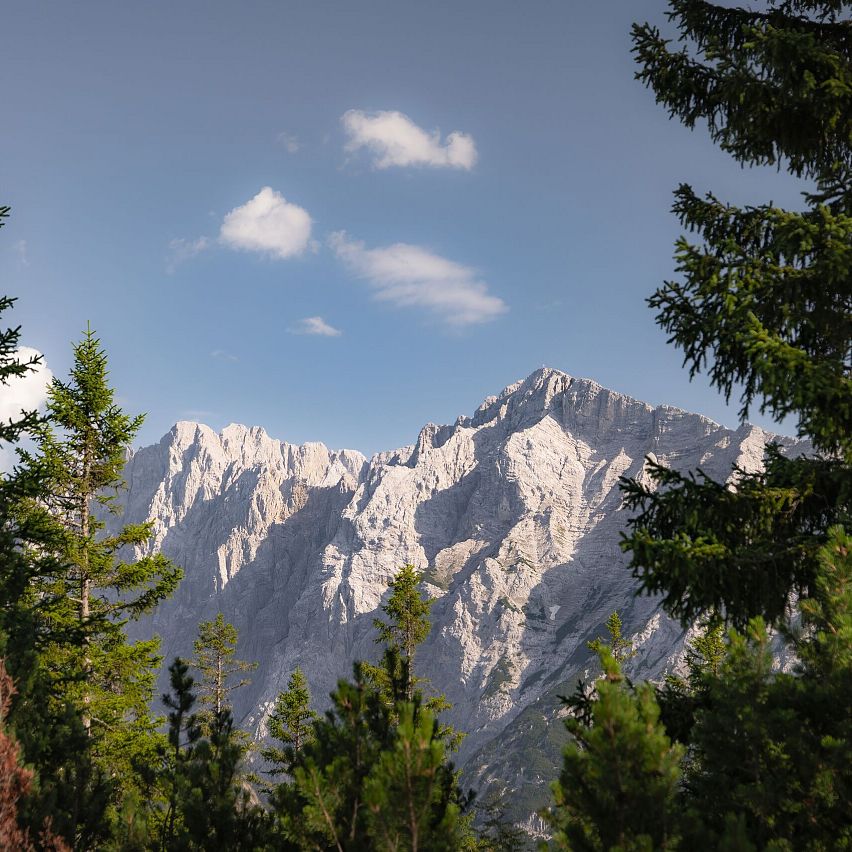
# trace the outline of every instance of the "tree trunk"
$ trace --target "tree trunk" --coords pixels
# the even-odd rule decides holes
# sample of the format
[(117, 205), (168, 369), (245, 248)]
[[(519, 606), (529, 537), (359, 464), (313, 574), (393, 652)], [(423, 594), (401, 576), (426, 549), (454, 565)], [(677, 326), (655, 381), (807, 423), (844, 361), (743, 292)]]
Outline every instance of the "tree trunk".
[(222, 656), (220, 652), (217, 656), (216, 698), (215, 702), (217, 718), (219, 717), (222, 711), (223, 699), (223, 685), (222, 662)]
[(87, 625), (90, 615), (90, 600), (91, 580), (89, 572), (89, 536), (90, 520), (89, 511), (90, 487), (89, 483), (91, 470), (90, 450), (87, 443), (84, 453), (83, 474), (83, 486), (80, 506), (82, 549), (81, 554), (80, 577), (80, 622), (83, 629), (84, 666), (84, 686), (82, 723), (87, 735), (91, 734), (91, 723), (90, 708), (91, 698), (88, 685), (91, 672), (91, 660), (88, 655), (88, 637), (86, 633)]

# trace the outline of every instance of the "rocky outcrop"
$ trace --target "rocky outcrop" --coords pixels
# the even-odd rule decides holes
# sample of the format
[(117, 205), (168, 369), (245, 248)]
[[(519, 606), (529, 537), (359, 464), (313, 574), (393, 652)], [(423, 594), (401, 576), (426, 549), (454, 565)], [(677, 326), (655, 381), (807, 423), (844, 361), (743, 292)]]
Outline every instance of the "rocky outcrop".
[[(555, 370), (543, 369), (482, 403), (471, 417), (460, 417), (453, 426), (425, 425), (413, 446), (367, 458), (352, 450), (331, 451), (321, 444), (292, 445), (270, 438), (262, 429), (231, 425), (218, 434), (200, 424), (180, 422), (157, 444), (137, 451), (128, 461), (125, 522), (154, 521), (152, 546), (184, 567), (185, 578), (177, 594), (134, 630), (140, 635), (160, 634), (166, 659), (189, 652), (197, 623), (220, 610), (240, 631), (240, 657), (260, 663), (250, 686), (240, 690), (235, 709), (243, 725), (263, 737), (266, 713), (296, 664), (301, 665), (320, 704), (354, 659), (375, 657), (373, 619), (392, 575), (407, 561), (424, 571), (434, 599), (432, 633), (418, 654), (418, 670), (455, 705), (447, 720), (468, 734), (458, 755), (470, 784), (511, 786), (518, 816), (545, 801), (563, 737), (558, 699), (591, 664), (585, 641), (598, 635), (609, 612), (616, 608), (641, 651), (633, 663), (635, 677), (657, 677), (677, 660), (684, 638), (682, 629), (662, 615), (653, 599), (638, 598), (618, 545), (625, 521), (618, 484), (620, 476), (643, 477), (646, 456), (679, 470), (700, 467), (715, 478), (726, 479), (734, 466), (757, 469), (768, 434), (750, 424), (730, 431), (704, 417), (666, 406), (655, 407)], [(798, 442), (780, 439), (794, 452)]]

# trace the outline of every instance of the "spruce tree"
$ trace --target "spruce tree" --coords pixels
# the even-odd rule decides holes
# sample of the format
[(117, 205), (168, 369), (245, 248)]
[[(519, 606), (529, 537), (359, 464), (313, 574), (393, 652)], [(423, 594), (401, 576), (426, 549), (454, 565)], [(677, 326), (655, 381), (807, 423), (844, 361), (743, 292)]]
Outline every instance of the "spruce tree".
[(161, 767), (153, 781), (161, 787), (167, 804), (160, 822), (160, 849), (173, 849), (178, 835), (182, 830), (182, 803), (187, 794), (187, 780), (186, 764), (191, 757), (193, 746), (202, 734), (195, 715), (191, 712), (196, 701), (193, 678), (189, 674), (188, 663), (177, 657), (169, 668), (171, 692), (161, 696), (168, 711), (168, 745), (160, 745)]
[[(43, 638), (38, 662), (52, 681), (46, 697), (57, 715), (70, 707), (79, 719), (87, 745), (66, 766), (53, 768), (61, 774), (55, 785), (75, 790), (70, 819), (79, 844), (90, 807), (86, 803), (93, 790), (103, 789), (112, 805), (107, 817), (96, 820), (102, 831), (117, 816), (126, 792), (135, 785), (134, 764), (154, 757), (157, 738), (155, 724), (149, 711), (159, 659), (157, 639), (129, 644), (124, 631), (126, 622), (149, 612), (176, 587), (182, 573), (160, 554), (133, 559), (131, 549), (144, 546), (150, 535), (151, 524), (119, 526), (107, 533), (106, 517), (117, 512), (116, 498), (123, 483), (121, 473), (130, 444), (143, 419), (126, 416), (114, 402), (114, 392), (108, 383), (107, 357), (94, 333), (89, 330), (74, 348), (74, 364), (68, 382), (54, 378), (48, 389), (47, 418), (33, 428), (35, 451), (20, 453), (25, 469), (39, 481), (39, 492), (17, 502), (17, 510), (31, 525), (42, 525), (49, 547), (32, 548), (27, 555), (50, 555), (59, 570), (31, 575), (24, 596), (43, 602), (34, 627)], [(79, 764), (90, 753), (94, 762), (90, 770)]]
[(291, 772), (292, 768), (300, 753), (312, 740), (314, 733), (313, 723), (317, 716), (310, 706), (310, 694), (306, 678), (301, 668), (297, 667), (289, 678), (287, 690), (278, 695), (274, 709), (270, 716), (268, 726), (270, 736), (278, 745), (269, 746), (263, 749), (261, 755), (271, 764), (270, 772), (273, 776)]
[(767, 202), (741, 208), (683, 185), (676, 191), (674, 209), (686, 229), (698, 235), (698, 243), (681, 237), (675, 250), (680, 280), (667, 282), (649, 299), (660, 325), (681, 350), (691, 375), (704, 371), (727, 400), (738, 394), (743, 419), (753, 407), (776, 417), (796, 417), (800, 436), (812, 440), (816, 453), (791, 460), (768, 446), (764, 472), (735, 471), (736, 488), (695, 473), (650, 467), (659, 491), (631, 482), (626, 484), (627, 507), (640, 510), (625, 544), (643, 591), (662, 594), (667, 611), (686, 621), (716, 613), (740, 628), (757, 614), (773, 625), (785, 621), (791, 594), (808, 598), (817, 576), (819, 551), (831, 523), (848, 522), (852, 452), (852, 313), (850, 307), (852, 212), (852, 51), (846, 2), (770, 2), (766, 11), (752, 11), (693, 0), (671, 0), (669, 16), (685, 45), (676, 49), (651, 24), (634, 25), (633, 38), (640, 79), (654, 90), (657, 100), (688, 127), (706, 123), (712, 138), (742, 165), (770, 165), (812, 182), (803, 195), (804, 209), (790, 212)]
[[(690, 748), (680, 805), (685, 843), (720, 848), (843, 848), (851, 843), (848, 826), (852, 705), (850, 698), (848, 543), (852, 489), (852, 251), (852, 46), (848, 3), (778, 0), (757, 11), (692, 0), (671, 0), (669, 16), (684, 45), (675, 48), (653, 25), (636, 25), (633, 34), (639, 78), (654, 90), (657, 100), (688, 127), (705, 124), (714, 140), (743, 166), (770, 165), (806, 180), (801, 211), (784, 210), (769, 202), (741, 208), (683, 185), (676, 191), (674, 210), (697, 241), (681, 237), (676, 250), (678, 280), (665, 283), (648, 301), (693, 375), (704, 371), (727, 399), (738, 396), (743, 419), (754, 407), (775, 417), (795, 417), (799, 436), (809, 439), (814, 450), (791, 459), (770, 443), (762, 472), (733, 471), (730, 481), (716, 482), (704, 474), (651, 466), (654, 485), (625, 482), (627, 507), (637, 511), (624, 544), (642, 591), (661, 595), (665, 609), (686, 624), (705, 618), (728, 623), (727, 648), (716, 632), (697, 653), (688, 683), (662, 694), (666, 719)], [(775, 672), (769, 625), (801, 663), (793, 674)]]
[(729, 646), (715, 676), (707, 670), (689, 738), (691, 757), (687, 770), (688, 792), (683, 801), (699, 818), (693, 820), (691, 843), (711, 839), (720, 846), (739, 834), (761, 849), (774, 844), (779, 848), (842, 849), (852, 845), (852, 829), (848, 820), (852, 789), (852, 592), (852, 539), (839, 527), (833, 527), (820, 554), (819, 588), (802, 604), (802, 627), (794, 647), (800, 659), (794, 672), (777, 672), (770, 638), (761, 619), (754, 619), (745, 632), (729, 631)]

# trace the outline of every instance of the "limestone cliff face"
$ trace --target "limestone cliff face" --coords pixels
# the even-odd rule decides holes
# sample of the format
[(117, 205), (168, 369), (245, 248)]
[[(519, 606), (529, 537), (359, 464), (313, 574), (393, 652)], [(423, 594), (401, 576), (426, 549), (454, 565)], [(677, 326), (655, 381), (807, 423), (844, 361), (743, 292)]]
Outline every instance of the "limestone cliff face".
[[(470, 782), (482, 787), (496, 778), (536, 791), (552, 775), (561, 737), (557, 699), (591, 663), (585, 642), (598, 634), (607, 615), (616, 608), (641, 651), (633, 664), (636, 677), (656, 677), (678, 659), (684, 631), (659, 613), (655, 600), (635, 597), (618, 540), (626, 519), (617, 482), (620, 476), (642, 477), (646, 455), (677, 469), (701, 468), (714, 478), (727, 479), (733, 465), (756, 469), (768, 434), (749, 425), (730, 431), (703, 417), (665, 406), (656, 408), (559, 371), (543, 369), (482, 403), (475, 413), (449, 426), (425, 425), (413, 446), (367, 458), (352, 450), (331, 451), (321, 444), (292, 445), (270, 438), (262, 429), (231, 425), (218, 434), (203, 425), (180, 422), (157, 444), (137, 451), (128, 462), (125, 521), (154, 520), (153, 545), (183, 567), (186, 575), (178, 593), (135, 631), (160, 634), (166, 658), (189, 653), (198, 622), (220, 610), (240, 631), (240, 657), (259, 662), (252, 684), (237, 695), (236, 718), (262, 737), (266, 713), (295, 666), (302, 665), (319, 704), (356, 659), (376, 657), (372, 620), (395, 571), (407, 561), (425, 571), (434, 603), (432, 633), (418, 654), (417, 667), (454, 705), (449, 721), (468, 733), (458, 757)], [(521, 807), (535, 804), (533, 795), (516, 799)], [(798, 442), (782, 439), (795, 453)]]

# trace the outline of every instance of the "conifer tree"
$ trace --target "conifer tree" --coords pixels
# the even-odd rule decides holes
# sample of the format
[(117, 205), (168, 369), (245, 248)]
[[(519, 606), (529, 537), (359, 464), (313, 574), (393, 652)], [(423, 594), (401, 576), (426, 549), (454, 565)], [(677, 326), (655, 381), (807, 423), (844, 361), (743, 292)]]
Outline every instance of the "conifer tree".
[(393, 676), (401, 677), (404, 683), (404, 698), (409, 701), (413, 700), (417, 681), (414, 671), (415, 650), (427, 637), (431, 628), (429, 613), (434, 599), (422, 597), (419, 588), (423, 575), (417, 572), (412, 564), (406, 564), (388, 584), (392, 592), (387, 602), (380, 607), (390, 620), (374, 619), (374, 625), (377, 631), (376, 643), (381, 644), (391, 653), (390, 657), (386, 656), (381, 667), (367, 666), (366, 671), (377, 680), (386, 693), (390, 695), (389, 664), (396, 667)]
[(282, 839), (300, 848), (339, 850), (372, 849), (474, 849), (469, 797), (464, 795), (448, 755), (458, 736), (437, 721), (433, 698), (425, 703), (411, 668), (417, 646), (429, 633), (428, 611), (432, 601), (422, 599), (418, 588), (419, 578), (412, 566), (405, 566), (392, 583), (393, 593), (384, 608), (390, 622), (375, 620), (380, 642), (386, 644), (382, 665), (355, 664), (353, 681), (341, 680), (332, 696), (332, 706), (323, 717), (313, 721), (313, 735), (298, 752), (289, 750), (291, 779), (277, 786), (272, 798)]
[(202, 849), (259, 850), (266, 821), (261, 813), (249, 800), (249, 794), (243, 782), (244, 773), (241, 766), (245, 750), (243, 739), (233, 725), (233, 718), (229, 707), (215, 713), (207, 736), (199, 740), (192, 750), (190, 759), (185, 765), (186, 774), (183, 799), (180, 805), (182, 812), (182, 830), (176, 848)]
[(279, 786), (276, 796), (284, 836), (299, 848), (336, 849), (369, 848), (363, 788), (364, 782), (384, 747), (389, 744), (391, 726), (390, 712), (379, 694), (365, 679), (361, 667), (356, 664), (352, 682), (340, 681), (331, 696), (332, 706), (325, 716), (315, 722), (313, 738), (296, 757), (292, 782)]
[[(788, 211), (767, 202), (741, 208), (683, 185), (676, 191), (674, 210), (698, 240), (679, 239), (676, 252), (679, 280), (666, 283), (648, 300), (693, 375), (703, 371), (728, 400), (738, 394), (743, 418), (754, 407), (776, 417), (796, 417), (799, 435), (810, 440), (814, 451), (791, 459), (769, 444), (762, 472), (734, 471), (730, 481), (717, 483), (701, 472), (680, 472), (652, 464), (653, 487), (625, 481), (627, 507), (637, 510), (624, 544), (642, 591), (661, 595), (665, 609), (684, 623), (714, 617), (732, 626), (724, 650), (717, 634), (709, 637), (680, 696), (665, 695), (664, 709), (687, 709), (672, 726), (690, 747), (681, 804), (685, 842), (720, 848), (841, 848), (851, 843), (848, 826), (850, 732), (852, 728), (847, 537), (852, 493), (852, 151), (852, 46), (848, 3), (811, 0), (771, 0), (760, 11), (692, 0), (671, 0), (669, 16), (684, 44), (675, 48), (653, 25), (636, 25), (633, 34), (639, 78), (654, 90), (657, 100), (688, 127), (706, 123), (712, 138), (741, 165), (771, 165), (805, 180), (802, 210)], [(802, 663), (794, 675), (775, 672), (768, 630), (771, 624)], [(799, 631), (793, 613), (797, 607), (805, 628)]]
[(168, 807), (161, 821), (159, 848), (165, 850), (206, 850), (210, 849), (259, 850), (268, 848), (270, 824), (267, 816), (249, 800), (249, 795), (242, 782), (241, 762), (245, 751), (242, 739), (234, 729), (230, 709), (225, 706), (212, 716), (206, 736), (198, 716), (192, 712), (196, 699), (193, 678), (189, 675), (187, 663), (177, 658), (169, 668), (172, 693), (162, 696), (169, 711), (169, 748), (161, 750), (162, 766), (159, 780), (166, 789)]
[[(27, 510), (46, 494), (44, 469), (20, 464), (0, 476), (0, 653), (5, 654), (6, 667), (16, 686), (4, 719), (22, 751), (22, 761), (35, 772), (28, 796), (20, 802), (19, 817), (32, 839), (40, 836), (49, 821), (55, 831), (73, 843), (75, 837), (93, 842), (105, 836), (102, 818), (106, 804), (103, 785), (92, 779), (91, 755), (78, 714), (63, 693), (65, 683), (73, 682), (73, 672), (59, 678), (50, 660), (49, 649), (74, 643), (79, 637), (75, 625), (59, 616), (68, 604), (58, 587), (68, 572), (60, 535), (42, 513)], [(21, 359), (18, 352), (20, 327), (13, 327), (0, 331), (0, 387), (27, 374), (38, 366), (40, 358)], [(43, 419), (31, 410), (0, 424), (0, 445), (9, 450), (24, 436), (30, 436)], [(87, 784), (86, 813), (75, 820), (72, 813), (80, 799), (78, 791)], [(14, 298), (0, 297), (0, 314), (12, 307)], [(9, 214), (9, 207), (0, 207), (0, 228)]]
[(464, 802), (459, 797), (456, 779), (447, 758), (447, 744), (437, 720), (431, 710), (418, 708), (415, 702), (406, 702), (400, 708), (392, 746), (383, 751), (363, 784), (369, 835), (374, 849), (391, 851), (400, 849), (454, 852), (466, 848), (473, 848), (469, 825), (462, 812)]
[(214, 620), (203, 622), (199, 625), (197, 638), (194, 643), (194, 665), (201, 676), (199, 688), (199, 701), (207, 707), (201, 718), (206, 727), (212, 723), (213, 718), (232, 708), (228, 697), (233, 691), (250, 683), (249, 679), (242, 678), (236, 682), (231, 682), (234, 675), (254, 670), (258, 664), (235, 659), (238, 636), (237, 628), (225, 621), (223, 615), (220, 611)]
[(168, 746), (160, 745), (162, 767), (155, 781), (165, 787), (164, 796), (167, 806), (160, 825), (160, 849), (170, 849), (175, 847), (178, 835), (182, 828), (182, 802), (187, 794), (187, 774), (185, 766), (191, 757), (193, 746), (202, 734), (195, 715), (191, 712), (196, 700), (193, 688), (195, 683), (189, 672), (188, 663), (177, 657), (169, 668), (171, 692), (162, 696), (164, 705), (168, 708)]
[(634, 690), (625, 680), (617, 662), (606, 645), (600, 644), (597, 651), (605, 675), (597, 684), (588, 719), (571, 716), (565, 722), (574, 739), (565, 748), (563, 769), (558, 781), (552, 785), (557, 807), (546, 816), (555, 829), (554, 840), (556, 848), (576, 850), (626, 850), (675, 849), (678, 841), (677, 792), (683, 747), (671, 743), (659, 721), (659, 711), (651, 684), (643, 684)]
[(689, 794), (684, 804), (701, 816), (694, 823), (692, 842), (730, 843), (737, 834), (747, 837), (759, 849), (775, 844), (779, 848), (843, 849), (852, 845), (852, 829), (848, 820), (852, 774), (852, 539), (838, 526), (828, 531), (828, 541), (819, 552), (818, 588), (801, 604), (802, 629), (795, 647), (800, 660), (795, 672), (776, 672), (770, 639), (761, 618), (754, 619), (746, 632), (729, 631), (729, 647), (714, 676), (707, 677), (690, 736), (691, 760), (688, 769)]
[(506, 817), (506, 807), (511, 791), (507, 786), (500, 790), (492, 788), (483, 800), (477, 800), (474, 805), (477, 813), (478, 831), (478, 848), (484, 852), (519, 852), (531, 848), (531, 837), (523, 828)]
[(685, 652), (686, 676), (667, 675), (662, 685), (657, 688), (657, 700), (660, 707), (660, 716), (669, 736), (678, 742), (685, 744), (689, 743), (696, 715), (699, 709), (707, 706), (710, 687), (719, 675), (727, 654), (727, 645), (722, 625), (717, 621), (711, 621), (704, 625), (687, 647)]
[(25, 852), (34, 852), (38, 849), (48, 852), (68, 852), (69, 848), (65, 842), (53, 832), (50, 819), (46, 817), (36, 843), (30, 831), (23, 823), (22, 805), (31, 794), (34, 777), (33, 771), (21, 765), (20, 747), (4, 728), (16, 689), (6, 669), (5, 661), (0, 658), (0, 848)]
[(261, 753), (265, 760), (272, 764), (270, 771), (273, 776), (290, 772), (301, 751), (311, 742), (314, 734), (313, 723), (318, 716), (310, 707), (311, 698), (306, 678), (301, 668), (297, 667), (289, 678), (287, 690), (278, 695), (274, 709), (269, 719), (269, 733), (272, 739), (281, 745), (267, 746)]
[(690, 128), (705, 122), (713, 139), (742, 165), (771, 165), (812, 181), (816, 188), (805, 187), (803, 211), (786, 211), (768, 202), (740, 209), (682, 184), (675, 194), (674, 211), (700, 242), (679, 239), (675, 253), (680, 280), (665, 283), (649, 300), (662, 327), (681, 351), (692, 376), (704, 370), (726, 399), (739, 394), (742, 418), (754, 407), (776, 417), (796, 417), (800, 435), (810, 439), (818, 453), (790, 460), (770, 445), (763, 473), (735, 472), (736, 489), (698, 473), (683, 473), (651, 465), (658, 491), (632, 481), (626, 484), (627, 506), (640, 510), (625, 545), (643, 590), (662, 594), (667, 611), (687, 621), (716, 613), (741, 628), (756, 614), (773, 624), (784, 622), (791, 592), (807, 598), (815, 582), (819, 551), (830, 525), (848, 519), (852, 454), (852, 379), (849, 356), (852, 339), (850, 299), (852, 218), (852, 49), (848, 37), (847, 2), (770, 2), (766, 11), (753, 11), (694, 0), (672, 0), (670, 17), (685, 44), (677, 50), (650, 24), (634, 26), (633, 37), (640, 79), (653, 89), (659, 102)]
[[(48, 552), (59, 570), (31, 575), (24, 596), (43, 602), (33, 628), (42, 636), (41, 666), (52, 682), (46, 697), (57, 715), (72, 707), (79, 720), (88, 745), (63, 767), (54, 767), (63, 777), (56, 779), (57, 786), (75, 789), (70, 821), (78, 835), (85, 820), (94, 816), (102, 831), (117, 814), (111, 809), (108, 819), (98, 819), (85, 800), (95, 790), (102, 789), (115, 809), (121, 806), (124, 791), (136, 781), (131, 767), (137, 760), (153, 758), (157, 738), (149, 707), (153, 695), (158, 639), (129, 644), (124, 633), (125, 623), (150, 611), (179, 583), (180, 571), (161, 555), (129, 559), (131, 548), (144, 546), (150, 536), (150, 524), (118, 526), (108, 533), (105, 517), (114, 514), (126, 452), (143, 419), (127, 417), (114, 402), (114, 390), (109, 386), (106, 354), (90, 330), (74, 349), (74, 364), (68, 382), (54, 378), (48, 389), (47, 418), (34, 427), (35, 451), (20, 453), (24, 466), (39, 483), (38, 493), (18, 502), (17, 511), (32, 525), (42, 525), (48, 545), (28, 551), (28, 557)], [(88, 770), (79, 764), (89, 752), (95, 764)]]
[(600, 637), (587, 643), (588, 648), (597, 653), (605, 646), (609, 649), (610, 654), (617, 663), (621, 664), (637, 656), (637, 652), (633, 647), (633, 643), (622, 636), (623, 626), (618, 611), (613, 611), (605, 622), (605, 626), (609, 634), (609, 642)]

